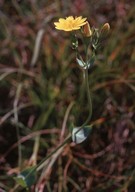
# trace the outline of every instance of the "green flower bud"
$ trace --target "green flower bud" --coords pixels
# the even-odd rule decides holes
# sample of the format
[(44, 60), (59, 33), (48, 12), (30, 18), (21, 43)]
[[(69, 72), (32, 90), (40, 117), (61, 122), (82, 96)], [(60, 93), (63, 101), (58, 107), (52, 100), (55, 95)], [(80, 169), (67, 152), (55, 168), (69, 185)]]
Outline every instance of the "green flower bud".
[(92, 32), (90, 28), (90, 24), (86, 21), (86, 23), (83, 27), (83, 32), (84, 36), (89, 37), (92, 35)]
[(110, 26), (109, 23), (105, 23), (102, 27), (100, 32), (101, 38), (104, 38), (108, 36), (106, 35), (108, 35), (110, 30)]

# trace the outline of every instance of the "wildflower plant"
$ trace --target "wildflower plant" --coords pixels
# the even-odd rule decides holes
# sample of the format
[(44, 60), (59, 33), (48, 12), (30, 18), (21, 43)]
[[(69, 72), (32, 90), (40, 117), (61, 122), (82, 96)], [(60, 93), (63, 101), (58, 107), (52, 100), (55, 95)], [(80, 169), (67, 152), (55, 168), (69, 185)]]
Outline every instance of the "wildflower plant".
[[(102, 41), (108, 34), (110, 27), (108, 23), (104, 24), (102, 28), (98, 29), (93, 27), (91, 28), (89, 23), (86, 18), (82, 18), (82, 16), (78, 17), (69, 16), (66, 19), (60, 18), (59, 21), (54, 23), (56, 29), (71, 32), (71, 37), (72, 48), (75, 50), (76, 54), (76, 59), (77, 63), (82, 70), (83, 74), (83, 78), (86, 89), (88, 102), (89, 108), (89, 112), (88, 116), (86, 120), (81, 126), (73, 128), (72, 135), (72, 139), (76, 144), (83, 142), (87, 137), (91, 128), (91, 126), (86, 124), (90, 123), (90, 122), (92, 115), (92, 104), (90, 92), (88, 76), (88, 69), (92, 68), (94, 64), (96, 57), (97, 50), (98, 50), (102, 42)], [(83, 44), (84, 48), (84, 53), (85, 57), (83, 58), (80, 53), (79, 50), (78, 37), (76, 31), (77, 31), (79, 30)]]
[[(44, 162), (48, 159), (60, 149), (64, 149), (63, 148), (67, 142), (68, 143), (71, 140), (77, 144), (79, 144), (86, 140), (92, 128), (92, 124), (90, 123), (92, 115), (92, 103), (89, 85), (89, 77), (88, 70), (89, 70), (93, 67), (96, 57), (97, 52), (101, 45), (103, 40), (108, 35), (110, 28), (109, 24), (107, 23), (102, 26), (100, 30), (94, 27), (91, 27), (88, 21), (87, 22), (87, 18), (83, 18), (82, 16), (76, 17), (70, 16), (66, 18), (61, 18), (58, 20), (59, 21), (54, 23), (56, 29), (61, 30), (67, 32), (69, 32), (71, 36), (71, 41), (72, 47), (75, 52), (76, 56), (76, 61), (78, 65), (82, 70), (83, 76), (83, 80), (84, 82), (87, 95), (88, 104), (89, 108), (89, 112), (88, 116), (83, 124), (79, 126), (73, 126), (72, 132), (73, 133), (68, 135), (62, 143), (53, 151), (47, 156), (38, 164), (31, 168), (22, 172), (19, 176), (15, 178), (18, 184), (26, 188), (30, 187), (35, 181), (36, 180), (35, 173), (41, 169)], [(80, 36), (84, 47), (84, 53), (82, 56), (79, 50), (79, 40)]]

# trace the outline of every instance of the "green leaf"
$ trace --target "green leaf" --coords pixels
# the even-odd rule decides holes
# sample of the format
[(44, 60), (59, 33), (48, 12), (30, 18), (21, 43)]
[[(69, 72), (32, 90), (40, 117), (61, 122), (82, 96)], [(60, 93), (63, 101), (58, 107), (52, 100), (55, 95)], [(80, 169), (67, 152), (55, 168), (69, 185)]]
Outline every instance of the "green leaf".
[(82, 127), (77, 127), (73, 128), (72, 133), (72, 138), (73, 142), (76, 142), (74, 143), (79, 144), (86, 140), (90, 133), (92, 129), (92, 127), (90, 126), (86, 126), (84, 127), (80, 128)]
[(81, 59), (77, 58), (76, 59), (76, 60), (80, 67), (84, 67), (86, 65), (85, 62), (84, 63)]
[(27, 187), (27, 185), (25, 179), (22, 175), (18, 175), (17, 177), (14, 177), (14, 180), (21, 186), (25, 188)]
[(36, 92), (32, 90), (30, 90), (29, 93), (29, 95), (33, 104), (39, 106), (40, 108), (43, 104), (40, 98)]
[(25, 188), (29, 188), (30, 187), (35, 183), (36, 179), (36, 172), (34, 168), (36, 167), (31, 167), (29, 168), (28, 168), (23, 171), (16, 177), (14, 177), (15, 181), (21, 186)]
[(88, 66), (91, 67), (94, 65), (95, 59), (95, 55), (91, 55), (93, 56), (89, 59), (88, 64)]

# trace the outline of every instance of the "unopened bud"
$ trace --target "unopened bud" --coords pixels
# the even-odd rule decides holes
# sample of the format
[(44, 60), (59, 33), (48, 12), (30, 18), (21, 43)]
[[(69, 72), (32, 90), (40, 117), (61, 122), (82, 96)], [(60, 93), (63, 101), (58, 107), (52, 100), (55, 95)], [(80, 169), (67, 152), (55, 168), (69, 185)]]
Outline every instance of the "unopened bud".
[(92, 32), (90, 28), (90, 25), (87, 21), (83, 28), (83, 30), (84, 36), (89, 37), (92, 35)]
[(108, 35), (110, 30), (110, 26), (109, 23), (105, 23), (101, 29), (101, 37), (104, 38)]

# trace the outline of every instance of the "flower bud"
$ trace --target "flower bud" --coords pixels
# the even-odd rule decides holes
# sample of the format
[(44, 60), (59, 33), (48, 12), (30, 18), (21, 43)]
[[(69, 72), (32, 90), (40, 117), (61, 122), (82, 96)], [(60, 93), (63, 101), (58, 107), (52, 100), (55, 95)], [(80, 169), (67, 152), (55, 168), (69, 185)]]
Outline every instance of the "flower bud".
[(91, 31), (89, 23), (86, 21), (86, 23), (83, 28), (83, 32), (84, 36), (89, 37), (92, 35), (92, 31)]
[(101, 29), (101, 37), (104, 38), (108, 35), (110, 30), (110, 26), (109, 23), (105, 23)]

